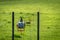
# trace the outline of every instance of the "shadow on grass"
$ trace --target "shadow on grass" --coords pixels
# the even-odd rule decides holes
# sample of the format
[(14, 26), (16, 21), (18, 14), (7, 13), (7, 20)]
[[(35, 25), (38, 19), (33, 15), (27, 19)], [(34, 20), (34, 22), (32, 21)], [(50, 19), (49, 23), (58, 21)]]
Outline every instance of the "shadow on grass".
[(0, 38), (0, 40), (5, 40), (5, 38)]
[(19, 35), (14, 35), (15, 38), (23, 38)]

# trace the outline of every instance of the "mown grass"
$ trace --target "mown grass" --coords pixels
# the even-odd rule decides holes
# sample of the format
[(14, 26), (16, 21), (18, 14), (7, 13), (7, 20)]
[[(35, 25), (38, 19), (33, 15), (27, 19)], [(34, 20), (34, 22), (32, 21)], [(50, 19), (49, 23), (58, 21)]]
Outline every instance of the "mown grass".
[[(59, 18), (60, 19), (59, 15), (60, 15), (59, 13), (51, 13), (53, 14), (49, 13), (51, 14), (44, 14), (46, 15), (40, 14), (42, 15), (41, 18), (42, 16), (41, 21), (41, 25), (40, 30), (41, 28), (40, 33), (41, 33), (40, 37), (41, 35), (41, 40), (60, 40), (60, 36), (59, 38), (60, 35), (59, 30), (60, 32), (59, 28), (60, 29), (59, 25), (60, 26)], [(43, 22), (43, 20), (44, 20), (44, 21)], [(48, 27), (49, 27), (49, 28), (48, 29)]]
[[(10, 15), (6, 13), (2, 14), (4, 13), (0, 13), (0, 40), (7, 40), (10, 39), (11, 40), (11, 32), (12, 34), (11, 29), (12, 31), (11, 27), (12, 29), (11, 24), (12, 24), (11, 21), (12, 23), (11, 19), (11, 15)], [(10, 23), (9, 24), (9, 22), (10, 22)], [(6, 39), (6, 38), (7, 38), (8, 39)]]

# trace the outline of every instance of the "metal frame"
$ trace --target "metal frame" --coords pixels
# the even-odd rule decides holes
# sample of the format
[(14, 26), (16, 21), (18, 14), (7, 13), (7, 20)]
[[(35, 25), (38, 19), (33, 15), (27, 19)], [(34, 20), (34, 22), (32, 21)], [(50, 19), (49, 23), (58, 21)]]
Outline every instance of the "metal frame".
[[(14, 12), (12, 12), (12, 40), (14, 40)], [(37, 40), (39, 40), (39, 12), (37, 12)]]

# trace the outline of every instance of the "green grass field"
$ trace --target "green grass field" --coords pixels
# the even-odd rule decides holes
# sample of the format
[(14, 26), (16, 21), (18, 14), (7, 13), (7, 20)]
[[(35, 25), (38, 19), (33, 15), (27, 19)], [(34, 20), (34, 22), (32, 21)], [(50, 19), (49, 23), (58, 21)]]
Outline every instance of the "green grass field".
[[(40, 40), (60, 40), (60, 0), (36, 0), (35, 1), (33, 0), (28, 1), (26, 0), (21, 1), (23, 0), (19, 1), (15, 0), (16, 1), (12, 0), (14, 1), (11, 0), (11, 1), (4, 0), (6, 1), (0, 1), (0, 40), (11, 40), (12, 38), (12, 14), (11, 14), (14, 10), (15, 14), (13, 15), (15, 15), (14, 19), (15, 17), (14, 22), (14, 33), (15, 31), (14, 35), (14, 39), (17, 40), (37, 40), (37, 11), (41, 12), (40, 13), (40, 33), (39, 37), (40, 35)], [(21, 33), (17, 31), (16, 25), (19, 20), (19, 19), (21, 15), (25, 21), (28, 21), (28, 18), (29, 20), (30, 18), (32, 23), (30, 25), (29, 27), (26, 23), (24, 34), (23, 32), (23, 35), (21, 35)], [(22, 15), (21, 13), (22, 11)]]

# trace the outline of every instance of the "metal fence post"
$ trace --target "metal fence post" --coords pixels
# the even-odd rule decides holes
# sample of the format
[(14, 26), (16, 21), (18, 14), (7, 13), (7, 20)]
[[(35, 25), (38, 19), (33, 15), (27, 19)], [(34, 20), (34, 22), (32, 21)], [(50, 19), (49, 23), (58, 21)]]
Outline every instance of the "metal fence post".
[(12, 40), (14, 40), (14, 12), (12, 12)]

